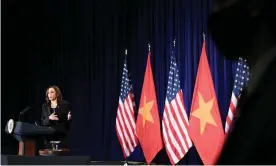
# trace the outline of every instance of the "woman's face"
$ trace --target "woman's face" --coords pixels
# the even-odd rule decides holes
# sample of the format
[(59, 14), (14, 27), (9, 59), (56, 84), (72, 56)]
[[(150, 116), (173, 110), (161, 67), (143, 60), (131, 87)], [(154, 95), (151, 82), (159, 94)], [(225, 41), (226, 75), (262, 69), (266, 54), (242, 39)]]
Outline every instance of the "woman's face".
[(55, 89), (53, 88), (49, 88), (48, 91), (47, 96), (48, 94), (48, 99), (51, 101), (55, 100), (57, 98)]

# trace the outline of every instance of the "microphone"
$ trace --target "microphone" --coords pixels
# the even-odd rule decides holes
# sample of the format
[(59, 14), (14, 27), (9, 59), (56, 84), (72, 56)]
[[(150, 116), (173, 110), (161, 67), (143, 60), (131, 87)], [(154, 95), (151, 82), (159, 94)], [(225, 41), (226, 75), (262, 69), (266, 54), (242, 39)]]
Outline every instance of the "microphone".
[(18, 118), (20, 122), (22, 120), (22, 116), (28, 111), (32, 108), (28, 106), (26, 108), (22, 110), (19, 114), (19, 118)]
[(24, 114), (32, 108), (28, 106), (27, 107), (19, 113), (21, 114), (19, 115), (23, 115)]

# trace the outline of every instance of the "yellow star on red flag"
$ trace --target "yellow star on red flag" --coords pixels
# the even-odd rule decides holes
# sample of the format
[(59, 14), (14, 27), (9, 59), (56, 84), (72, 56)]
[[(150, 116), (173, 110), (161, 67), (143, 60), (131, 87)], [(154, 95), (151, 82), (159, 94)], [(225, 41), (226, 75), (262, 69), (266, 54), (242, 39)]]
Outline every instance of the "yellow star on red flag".
[(223, 127), (221, 121), (220, 112), (217, 101), (216, 94), (214, 86), (206, 52), (206, 45), (205, 40), (203, 43), (201, 56), (200, 58), (196, 80), (191, 108), (190, 116), (189, 123), (190, 121), (189, 133), (200, 157), (205, 165), (213, 165), (218, 156), (224, 141), (224, 134)]
[(140, 113), (143, 117), (143, 128), (145, 125), (146, 121), (150, 121), (150, 122), (154, 123), (154, 122), (151, 112), (152, 106), (153, 108), (154, 101), (152, 100), (148, 102), (146, 100), (146, 96), (144, 96), (144, 100), (143, 107), (139, 109), (139, 115)]
[(136, 122), (136, 134), (139, 141), (145, 157), (147, 163), (151, 163), (151, 162), (155, 157), (158, 152), (162, 149), (162, 140), (160, 128), (160, 124), (158, 108), (156, 95), (154, 82), (151, 65), (150, 59), (150, 51), (148, 54), (146, 70), (145, 69), (144, 79), (139, 107), (139, 111)]
[(207, 102), (205, 102), (201, 94), (198, 91), (199, 106), (200, 107), (191, 114), (199, 119), (200, 119), (200, 133), (201, 135), (204, 131), (205, 127), (207, 123), (211, 124), (215, 126), (218, 126), (213, 118), (211, 113), (214, 101), (214, 98), (213, 98)]

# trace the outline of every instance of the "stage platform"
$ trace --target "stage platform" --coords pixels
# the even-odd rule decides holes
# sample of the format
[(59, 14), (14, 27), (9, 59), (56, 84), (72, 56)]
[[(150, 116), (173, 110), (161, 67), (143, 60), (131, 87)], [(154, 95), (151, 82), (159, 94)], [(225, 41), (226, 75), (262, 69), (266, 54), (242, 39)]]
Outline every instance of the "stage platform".
[[(8, 155), (1, 155), (1, 165), (124, 165), (126, 161), (91, 161), (91, 157), (89, 156), (34, 156), (32, 157), (28, 156)], [(127, 164), (130, 165), (147, 165), (146, 163), (140, 162), (136, 162), (128, 161)]]
[[(125, 163), (125, 161), (92, 161), (91, 160), (90, 165), (124, 165)], [(138, 162), (128, 161), (127, 164), (130, 165), (147, 165), (147, 164), (142, 162)]]

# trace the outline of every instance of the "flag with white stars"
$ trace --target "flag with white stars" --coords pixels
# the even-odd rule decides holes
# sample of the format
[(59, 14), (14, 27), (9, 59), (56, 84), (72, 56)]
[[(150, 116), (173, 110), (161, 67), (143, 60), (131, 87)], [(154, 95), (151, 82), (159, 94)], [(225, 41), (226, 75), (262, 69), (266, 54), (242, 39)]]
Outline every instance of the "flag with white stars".
[(116, 124), (116, 128), (117, 136), (121, 145), (123, 152), (125, 158), (127, 158), (134, 150), (138, 143), (138, 141), (135, 133), (136, 127), (135, 122), (134, 111), (135, 107), (134, 96), (132, 90), (132, 86), (129, 78), (129, 74), (127, 66), (127, 59), (125, 56), (123, 71), (121, 85), (119, 100), (118, 108), (117, 111)]
[(225, 132), (228, 133), (230, 126), (232, 122), (237, 105), (239, 98), (239, 97), (242, 92), (244, 87), (246, 86), (248, 82), (250, 77), (250, 73), (249, 68), (245, 59), (241, 58), (239, 58), (235, 78), (234, 87), (232, 93), (229, 109), (228, 114), (226, 120), (225, 128)]
[(163, 139), (165, 143), (165, 148), (171, 163), (173, 165), (179, 162), (185, 155), (188, 151), (192, 145), (191, 139), (190, 138), (188, 132), (189, 123), (187, 114), (185, 109), (182, 90), (180, 87), (179, 69), (178, 71), (175, 55), (175, 53), (173, 50), (171, 57), (170, 67), (168, 79), (167, 93), (166, 96), (165, 105), (162, 123), (163, 133)]

